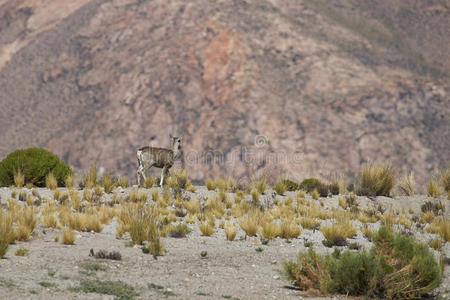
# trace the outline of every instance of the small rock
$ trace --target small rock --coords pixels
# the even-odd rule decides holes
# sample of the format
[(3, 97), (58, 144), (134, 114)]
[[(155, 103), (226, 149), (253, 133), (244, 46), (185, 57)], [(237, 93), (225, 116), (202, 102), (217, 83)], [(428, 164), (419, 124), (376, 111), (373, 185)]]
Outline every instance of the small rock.
[(280, 277), (279, 275), (275, 275), (274, 274), (273, 279), (277, 280), (281, 278)]
[(270, 263), (275, 264), (277, 264), (277, 262), (278, 261), (274, 260)]

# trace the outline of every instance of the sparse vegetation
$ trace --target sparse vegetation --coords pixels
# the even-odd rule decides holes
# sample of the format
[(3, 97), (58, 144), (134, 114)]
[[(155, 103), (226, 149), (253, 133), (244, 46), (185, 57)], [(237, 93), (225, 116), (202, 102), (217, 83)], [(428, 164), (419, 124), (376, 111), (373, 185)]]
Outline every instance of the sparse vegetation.
[(445, 170), (441, 172), (440, 177), (440, 182), (446, 192), (450, 192), (450, 164)]
[(13, 177), (14, 175), (14, 183), (17, 188), (22, 188), (24, 184), (25, 180), (24, 176), (21, 170), (20, 169), (16, 171), (15, 170)]
[(22, 247), (18, 249), (17, 249), (15, 253), (16, 256), (26, 256), (28, 254), (29, 250), (27, 248), (23, 247)]
[(170, 237), (178, 238), (187, 237), (185, 236), (191, 232), (191, 229), (185, 224), (184, 224), (181, 223), (176, 226), (172, 226), (174, 227), (170, 229), (169, 234)]
[(306, 253), (300, 252), (297, 262), (284, 262), (284, 273), (287, 279), (291, 281), (302, 290), (315, 289), (324, 294), (331, 293), (340, 293), (354, 295), (376, 296), (382, 298), (398, 299), (417, 298), (433, 290), (440, 282), (442, 278), (442, 271), (431, 253), (426, 246), (414, 242), (406, 236), (393, 234), (390, 230), (383, 226), (377, 233), (374, 238), (375, 245), (369, 253), (363, 251), (359, 252), (346, 251), (341, 254), (339, 250), (330, 255), (319, 255), (310, 247)]
[(215, 233), (215, 231), (214, 227), (209, 224), (210, 223), (203, 222), (199, 224), (199, 228), (203, 236), (210, 236)]
[(136, 291), (134, 287), (121, 281), (103, 281), (97, 279), (93, 280), (84, 280), (80, 282), (79, 286), (71, 288), (72, 290), (78, 292), (80, 291), (86, 293), (94, 293), (101, 294), (112, 295), (116, 297), (116, 299), (132, 299), (140, 294)]
[(237, 233), (237, 232), (233, 223), (230, 222), (225, 225), (225, 232), (226, 238), (228, 241), (232, 241), (234, 240)]
[(108, 194), (112, 192), (114, 188), (118, 185), (118, 183), (117, 179), (113, 178), (114, 177), (107, 173), (105, 174), (104, 174), (101, 180), (103, 188), (104, 188), (104, 192)]

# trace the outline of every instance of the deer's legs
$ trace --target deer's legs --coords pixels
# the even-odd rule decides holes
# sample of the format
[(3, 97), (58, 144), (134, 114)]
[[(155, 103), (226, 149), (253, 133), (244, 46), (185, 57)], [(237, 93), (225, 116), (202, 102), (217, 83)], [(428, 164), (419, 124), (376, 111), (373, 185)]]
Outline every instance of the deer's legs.
[(169, 171), (167, 167), (165, 165), (162, 170), (161, 176), (160, 185), (162, 188), (164, 181), (164, 176), (167, 176), (165, 177), (169, 176)]
[(142, 165), (139, 165), (138, 169), (137, 170), (137, 183), (139, 188), (140, 186), (140, 180), (141, 176), (143, 176), (145, 181), (145, 175), (142, 174), (144, 174), (143, 171), (144, 169)]

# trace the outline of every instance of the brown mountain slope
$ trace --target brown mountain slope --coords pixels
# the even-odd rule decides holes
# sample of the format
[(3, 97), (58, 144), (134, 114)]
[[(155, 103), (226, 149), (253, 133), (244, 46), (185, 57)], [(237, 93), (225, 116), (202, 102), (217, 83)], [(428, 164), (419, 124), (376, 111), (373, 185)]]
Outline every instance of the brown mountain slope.
[[(283, 174), (297, 178), (343, 172), (352, 175), (364, 160), (391, 160), (399, 172), (414, 170), (420, 184), (450, 161), (450, 85), (448, 79), (450, 60), (447, 50), (450, 7), (441, 1), (427, 1), (427, 8), (418, 2), (408, 5), (396, 0), (394, 9), (389, 9), (386, 1), (336, 1), (332, 6), (323, 1), (165, 1), (137, 1), (0, 0), (0, 158), (17, 148), (40, 146), (50, 149), (77, 168), (85, 168), (94, 163), (120, 174), (135, 176), (135, 148), (148, 144), (153, 136), (155, 145), (168, 145), (168, 133), (182, 134), (184, 138), (183, 162), (193, 178), (199, 180), (207, 176), (249, 176), (258, 170), (276, 175)], [(418, 18), (425, 26), (414, 29)]]

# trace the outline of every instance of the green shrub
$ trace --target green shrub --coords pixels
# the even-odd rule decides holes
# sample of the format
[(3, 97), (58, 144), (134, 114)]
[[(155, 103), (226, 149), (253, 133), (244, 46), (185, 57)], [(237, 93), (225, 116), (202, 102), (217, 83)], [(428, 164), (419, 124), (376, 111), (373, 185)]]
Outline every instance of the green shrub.
[(57, 181), (59, 186), (63, 186), (66, 177), (73, 174), (71, 168), (54, 154), (42, 148), (29, 148), (17, 150), (9, 154), (4, 160), (0, 162), (0, 186), (9, 186), (14, 184), (14, 173), (19, 170), (23, 173), (25, 180), (25, 184), (32, 184), (39, 187), (44, 187), (46, 178), (49, 173), (53, 173), (53, 174)]
[(285, 179), (281, 181), (285, 186), (288, 192), (289, 191), (295, 191), (300, 189), (299, 184), (293, 181), (288, 179)]
[[(364, 165), (362, 170), (360, 174), (360, 190), (367, 190), (372, 193), (376, 196), (389, 196), (390, 192), (394, 186), (395, 176), (393, 169), (390, 165), (368, 163)], [(358, 193), (359, 196), (363, 194)]]
[(284, 262), (284, 272), (287, 278), (292, 281), (302, 290), (315, 289), (319, 290), (323, 293), (343, 293), (353, 295), (363, 295), (367, 297), (375, 296), (385, 299), (404, 299), (421, 298), (439, 285), (442, 279), (442, 270), (427, 245), (417, 243), (405, 235), (395, 234), (386, 227), (382, 227), (373, 237), (374, 246), (368, 254), (364, 251), (359, 252), (345, 251), (341, 255), (339, 251), (329, 255), (318, 255), (310, 248), (308, 252), (299, 254), (298, 262)]
[(318, 189), (318, 187), (321, 183), (320, 180), (319, 180), (315, 178), (310, 178), (303, 180), (299, 186), (299, 189), (304, 190), (310, 193), (311, 192), (315, 189)]

